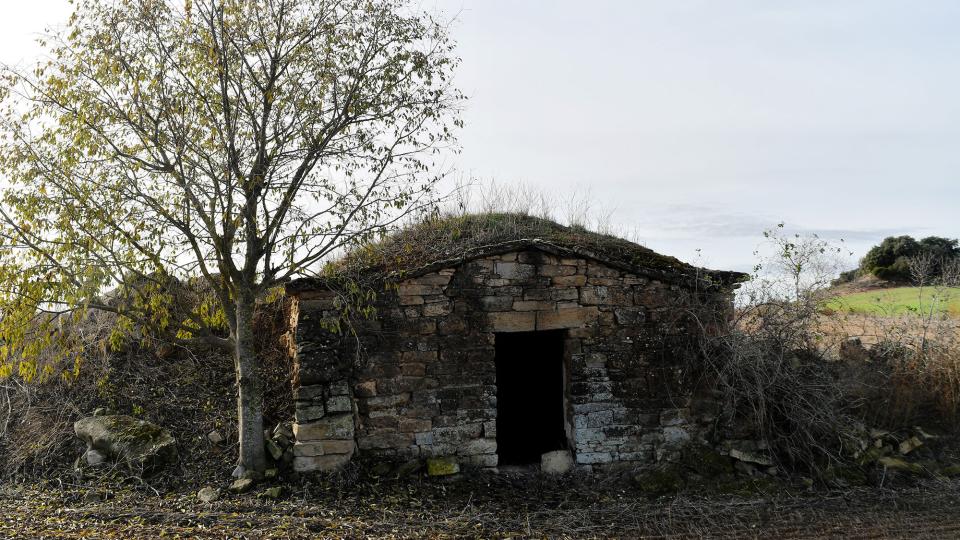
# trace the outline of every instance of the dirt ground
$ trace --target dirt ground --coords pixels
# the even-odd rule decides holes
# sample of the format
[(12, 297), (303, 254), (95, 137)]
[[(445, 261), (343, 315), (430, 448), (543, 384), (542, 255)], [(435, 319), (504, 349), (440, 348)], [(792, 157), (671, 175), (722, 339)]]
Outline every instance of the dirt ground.
[(811, 491), (795, 488), (736, 496), (690, 492), (651, 500), (631, 491), (629, 486), (593, 480), (488, 475), (451, 482), (420, 480), (287, 484), (279, 500), (263, 498), (265, 486), (243, 495), (225, 494), (211, 505), (199, 502), (193, 492), (155, 493), (145, 486), (105, 490), (54, 482), (42, 486), (0, 485), (0, 537), (5, 538), (303, 538), (603, 538), (611, 537), (648, 538), (960, 538), (960, 481), (934, 480), (897, 488), (861, 488), (842, 491)]

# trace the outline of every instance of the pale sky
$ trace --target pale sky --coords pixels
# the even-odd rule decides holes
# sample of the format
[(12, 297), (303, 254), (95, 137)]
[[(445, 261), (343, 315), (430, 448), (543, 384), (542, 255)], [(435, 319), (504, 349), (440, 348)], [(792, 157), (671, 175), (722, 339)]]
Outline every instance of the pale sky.
[[(469, 95), (460, 140), (464, 150), (452, 164), (464, 175), (503, 183), (524, 182), (556, 194), (588, 189), (598, 205), (612, 209), (615, 224), (635, 232), (651, 248), (690, 261), (701, 248), (704, 264), (715, 268), (750, 269), (762, 230), (784, 220), (791, 228), (844, 238), (858, 256), (888, 234), (960, 236), (960, 1), (806, 0), (797, 3), (766, 0), (421, 0), (421, 5), (455, 19), (452, 30), (464, 62), (457, 75), (459, 86)], [(17, 63), (34, 58), (39, 50), (31, 42), (45, 26), (61, 23), (68, 14), (67, 0), (8, 1), (0, 25), (0, 62)]]

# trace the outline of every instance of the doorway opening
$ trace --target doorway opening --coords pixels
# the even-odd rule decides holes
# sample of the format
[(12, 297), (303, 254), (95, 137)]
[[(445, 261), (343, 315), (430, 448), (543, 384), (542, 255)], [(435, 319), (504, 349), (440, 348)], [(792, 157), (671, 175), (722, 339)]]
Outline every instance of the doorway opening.
[(539, 463), (542, 453), (567, 448), (565, 409), (564, 330), (554, 331), (495, 333), (495, 351), (497, 398), (497, 446), (500, 465), (526, 465)]

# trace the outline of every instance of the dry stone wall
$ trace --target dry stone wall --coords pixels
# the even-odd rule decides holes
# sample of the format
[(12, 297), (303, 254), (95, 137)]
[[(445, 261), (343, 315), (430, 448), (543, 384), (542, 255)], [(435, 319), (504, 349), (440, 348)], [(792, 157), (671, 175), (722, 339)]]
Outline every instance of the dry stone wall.
[(686, 331), (677, 319), (677, 304), (684, 295), (679, 286), (623, 271), (586, 258), (565, 257), (532, 249), (481, 258), (404, 281), (379, 295), (376, 318), (357, 329), (358, 350), (347, 347), (320, 323), (336, 316), (332, 293), (319, 290), (298, 292), (294, 311), (297, 366), (295, 467), (300, 471), (325, 470), (341, 466), (356, 452), (398, 459), (452, 456), (465, 466), (490, 467), (497, 466), (495, 333), (564, 329), (567, 436), (576, 462), (581, 468), (602, 467), (617, 463), (650, 464), (672, 457), (686, 442), (699, 436), (698, 425), (708, 419), (692, 417), (677, 341)]

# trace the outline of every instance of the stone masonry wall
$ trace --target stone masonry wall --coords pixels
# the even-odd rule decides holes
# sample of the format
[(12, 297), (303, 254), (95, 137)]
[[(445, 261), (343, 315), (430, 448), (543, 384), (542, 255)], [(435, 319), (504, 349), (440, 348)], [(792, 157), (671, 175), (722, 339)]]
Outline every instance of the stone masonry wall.
[(296, 304), (297, 389), (295, 465), (300, 471), (334, 469), (358, 452), (400, 459), (452, 456), (466, 466), (492, 467), (497, 465), (495, 333), (566, 329), (565, 349), (568, 438), (578, 466), (587, 467), (623, 462), (633, 465), (651, 464), (670, 457), (698, 432), (691, 419), (689, 391), (684, 388), (680, 359), (669, 343), (684, 331), (674, 320), (679, 287), (622, 271), (585, 258), (567, 258), (532, 249), (478, 259), (408, 280), (380, 296), (376, 319), (358, 331), (361, 353), (356, 360), (335, 345), (335, 336), (321, 327), (320, 320), (334, 316), (332, 295), (320, 291), (299, 293)]

